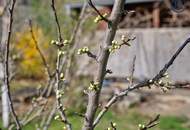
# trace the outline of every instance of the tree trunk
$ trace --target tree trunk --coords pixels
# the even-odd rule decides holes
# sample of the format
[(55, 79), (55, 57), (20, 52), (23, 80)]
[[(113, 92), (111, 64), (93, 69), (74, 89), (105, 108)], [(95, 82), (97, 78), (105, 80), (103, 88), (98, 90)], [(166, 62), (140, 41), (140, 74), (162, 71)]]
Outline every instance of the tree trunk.
[[(2, 103), (2, 114), (3, 126), (4, 128), (8, 128), (9, 124), (9, 118), (10, 120), (9, 115), (10, 111), (9, 110), (8, 95), (6, 87), (4, 83), (4, 67), (3, 62), (4, 64), (3, 60), (5, 47), (6, 40), (8, 33), (8, 17), (7, 13), (3, 13), (5, 14), (1, 17), (1, 37), (0, 52), (0, 56), (1, 54), (0, 59), (1, 57), (0, 62), (0, 73), (1, 89), (2, 93), (1, 97)], [(6, 5), (6, 0), (2, 0), (1, 2), (1, 6), (3, 9)]]
[(101, 56), (99, 57), (99, 61), (98, 65), (97, 74), (95, 78), (95, 82), (98, 82), (98, 88), (100, 88), (96, 91), (92, 91), (89, 93), (87, 109), (85, 114), (85, 118), (82, 130), (93, 130), (94, 128), (93, 124), (96, 112), (98, 107), (100, 94), (103, 81), (106, 73), (106, 69), (109, 56), (109, 52), (108, 48), (112, 45), (113, 38), (114, 39), (118, 24), (121, 19), (122, 13), (124, 10), (124, 6), (125, 0), (115, 0), (114, 6), (110, 17), (111, 24), (106, 31), (106, 36), (103, 42), (102, 48), (101, 51)]

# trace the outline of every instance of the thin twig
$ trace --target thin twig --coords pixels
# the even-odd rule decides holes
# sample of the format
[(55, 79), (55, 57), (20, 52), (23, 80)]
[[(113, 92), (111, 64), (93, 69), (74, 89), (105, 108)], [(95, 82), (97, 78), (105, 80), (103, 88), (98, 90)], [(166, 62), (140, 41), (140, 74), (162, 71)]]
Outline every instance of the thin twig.
[(68, 56), (66, 68), (65, 73), (65, 77), (66, 81), (70, 82), (68, 81), (69, 79), (70, 70), (72, 65), (73, 64), (71, 64), (73, 60), (76, 49), (78, 44), (76, 44), (76, 40), (77, 36), (78, 33), (81, 28), (81, 26), (82, 26), (85, 19), (84, 18), (87, 7), (87, 3), (84, 3), (83, 7), (78, 20), (77, 21), (76, 25), (75, 26), (72, 34), (70, 40), (70, 48), (73, 48), (71, 49), (70, 50)]
[(45, 57), (40, 48), (36, 38), (33, 31), (33, 26), (31, 18), (29, 21), (30, 32), (33, 40), (35, 44), (36, 49), (40, 55), (41, 58), (44, 66), (48, 75), (49, 79), (51, 78), (51, 74), (50, 69)]
[(15, 112), (12, 102), (10, 91), (9, 75), (9, 60), (10, 42), (12, 31), (13, 17), (14, 9), (16, 1), (17, 0), (12, 0), (12, 3), (10, 9), (9, 7), (9, 12), (10, 16), (9, 21), (8, 34), (6, 43), (5, 54), (5, 59), (4, 64), (5, 68), (4, 66), (5, 70), (4, 69), (5, 73), (5, 84), (7, 88), (6, 88), (8, 96), (9, 106), (11, 112), (14, 120), (16, 124), (17, 130), (21, 130), (21, 126), (19, 122), (18, 118)]
[(47, 85), (43, 90), (41, 94), (41, 96), (45, 96), (48, 97), (49, 95), (50, 94), (45, 95), (45, 94), (51, 86), (51, 80), (54, 80), (52, 79), (53, 75), (51, 75), (50, 67), (49, 66), (45, 57), (40, 48), (36, 38), (33, 31), (33, 26), (32, 21), (33, 20), (29, 19), (29, 23), (30, 31), (32, 38), (35, 44), (36, 49), (38, 52), (41, 58), (46, 71), (48, 76), (48, 81)]
[(157, 116), (148, 122), (145, 126), (141, 127), (139, 127), (139, 130), (147, 130), (157, 125), (158, 125), (158, 121), (160, 117), (160, 115), (157, 115)]
[(38, 110), (37, 108), (37, 112), (29, 118), (23, 123), (23, 126), (29, 123), (35, 119), (35, 118), (40, 117), (41, 113), (44, 111), (45, 107), (47, 104), (46, 102), (46, 105), (41, 106)]
[(114, 130), (118, 130), (117, 129), (113, 122), (109, 123), (111, 124), (111, 128)]
[(133, 59), (131, 72), (130, 79), (130, 85), (128, 86), (132, 86), (134, 82), (134, 78), (135, 66), (136, 58), (136, 54)]
[(44, 126), (43, 129), (44, 130), (48, 130), (48, 126), (49, 127), (52, 120), (55, 114), (56, 110), (56, 104), (54, 104), (52, 109), (48, 117), (47, 121), (46, 121)]
[(56, 83), (55, 88), (56, 96), (57, 108), (60, 114), (62, 121), (63, 122), (66, 124), (68, 130), (72, 130), (72, 128), (71, 124), (68, 120), (66, 115), (65, 112), (64, 108), (61, 102), (61, 97), (59, 97), (60, 82), (61, 82), (59, 69), (61, 57), (58, 53), (56, 67)]
[(174, 54), (172, 57), (165, 65), (155, 77), (149, 80), (142, 81), (141, 83), (134, 85), (124, 90), (118, 94), (115, 94), (109, 101), (105, 106), (100, 112), (96, 118), (93, 124), (94, 126), (95, 127), (99, 122), (103, 116), (108, 110), (117, 100), (119, 98), (125, 96), (130, 92), (137, 89), (149, 86), (153, 84), (157, 81), (162, 78), (168, 69), (173, 63), (174, 61), (184, 48), (190, 41), (190, 38), (188, 38), (179, 48)]
[[(72, 127), (70, 122), (69, 122), (65, 113), (65, 111), (61, 102), (61, 97), (57, 96), (59, 95), (60, 83), (61, 82), (60, 75), (60, 67), (61, 55), (59, 55), (59, 53), (61, 50), (59, 47), (57, 51), (58, 52), (57, 56), (56, 67), (56, 83), (55, 88), (56, 98), (56, 102), (58, 111), (60, 114), (62, 122), (64, 122), (65, 123), (68, 130), (72, 130)], [(54, 13), (54, 15), (57, 27), (58, 33), (58, 39), (61, 44), (63, 39), (64, 38), (62, 38), (60, 25), (58, 20), (57, 13), (55, 8), (55, 4), (54, 0), (52, 0), (51, 6)]]
[(51, 1), (51, 5), (54, 15), (56, 24), (58, 33), (58, 38), (60, 39), (58, 39), (61, 43), (63, 40), (63, 38), (62, 37), (60, 24), (58, 19), (57, 12), (55, 6), (55, 0), (53, 0)]

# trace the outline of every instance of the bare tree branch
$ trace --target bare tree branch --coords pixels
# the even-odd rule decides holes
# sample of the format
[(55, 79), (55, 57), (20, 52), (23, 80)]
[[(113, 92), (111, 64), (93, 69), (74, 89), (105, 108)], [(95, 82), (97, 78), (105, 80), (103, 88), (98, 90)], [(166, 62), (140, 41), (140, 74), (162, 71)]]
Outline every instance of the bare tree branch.
[(139, 124), (139, 130), (147, 130), (151, 128), (156, 126), (157, 124), (158, 126), (158, 121), (160, 117), (160, 115), (157, 115), (156, 117), (151, 120), (145, 125)]
[[(64, 122), (65, 123), (68, 130), (72, 130), (72, 128), (71, 124), (68, 120), (66, 115), (65, 112), (64, 108), (61, 102), (61, 97), (59, 96), (60, 90), (59, 91), (60, 87), (60, 83), (61, 81), (60, 76), (61, 72), (60, 74), (60, 68), (59, 70), (60, 66), (61, 56), (59, 53), (61, 50), (59, 47), (57, 53), (56, 69), (56, 81), (55, 90), (56, 96), (57, 108), (60, 114), (62, 122)], [(58, 20), (57, 13), (55, 7), (55, 2), (56, 1), (52, 0), (51, 6), (53, 11), (57, 27), (58, 33), (58, 37), (59, 43), (62, 43), (63, 38), (62, 38), (60, 25)]]
[(6, 88), (8, 95), (9, 105), (11, 113), (16, 124), (17, 130), (21, 130), (21, 126), (19, 122), (18, 118), (15, 112), (12, 102), (10, 91), (9, 75), (9, 56), (10, 46), (10, 42), (12, 31), (13, 17), (15, 4), (16, 2), (16, 0), (12, 0), (11, 7), (9, 9), (9, 13), (10, 17), (9, 20), (8, 35), (6, 43), (5, 52), (5, 59), (4, 64), (5, 68), (4, 66), (5, 70), (4, 69), (5, 73), (5, 84), (7, 88)]
[(48, 128), (55, 114), (56, 110), (56, 105), (55, 103), (48, 117), (47, 121), (46, 121), (44, 126), (43, 129), (44, 130), (48, 130)]
[(118, 94), (115, 94), (109, 101), (105, 106), (100, 112), (96, 118), (93, 124), (95, 126), (97, 125), (103, 116), (108, 110), (117, 100), (119, 98), (125, 96), (130, 92), (137, 89), (149, 86), (153, 84), (157, 81), (163, 77), (164, 77), (164, 75), (168, 69), (173, 63), (174, 61), (184, 48), (190, 41), (190, 38), (188, 38), (179, 48), (174, 54), (170, 60), (165, 65), (156, 76), (149, 80), (146, 80), (138, 84), (131, 86), (128, 88), (124, 90)]
[(84, 3), (83, 7), (78, 20), (77, 21), (76, 25), (75, 26), (72, 34), (70, 40), (70, 48), (73, 48), (71, 49), (70, 50), (68, 56), (66, 68), (65, 73), (65, 78), (67, 82), (69, 80), (69, 76), (71, 67), (71, 62), (73, 61), (75, 52), (78, 44), (76, 44), (76, 38), (78, 33), (81, 28), (82, 24), (83, 24), (85, 19), (84, 18), (87, 7), (87, 3)]

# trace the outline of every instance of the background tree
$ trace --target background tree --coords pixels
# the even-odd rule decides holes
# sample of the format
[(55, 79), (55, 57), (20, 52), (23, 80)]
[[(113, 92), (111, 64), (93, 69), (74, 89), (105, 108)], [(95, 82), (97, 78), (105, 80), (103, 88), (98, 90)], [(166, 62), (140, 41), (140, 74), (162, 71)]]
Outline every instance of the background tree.
[(2, 113), (3, 125), (6, 129), (8, 127), (9, 123), (9, 112), (10, 114), (9, 110), (8, 95), (6, 88), (6, 84), (4, 82), (4, 66), (3, 64), (4, 60), (5, 44), (7, 39), (8, 33), (8, 27), (9, 23), (8, 19), (9, 17), (7, 13), (7, 7), (9, 3), (9, 1), (5, 0), (1, 0), (1, 6), (3, 15), (2, 13), (1, 18), (1, 28), (2, 32), (1, 36), (0, 53), (0, 81), (1, 89), (2, 95), (1, 93), (2, 103)]

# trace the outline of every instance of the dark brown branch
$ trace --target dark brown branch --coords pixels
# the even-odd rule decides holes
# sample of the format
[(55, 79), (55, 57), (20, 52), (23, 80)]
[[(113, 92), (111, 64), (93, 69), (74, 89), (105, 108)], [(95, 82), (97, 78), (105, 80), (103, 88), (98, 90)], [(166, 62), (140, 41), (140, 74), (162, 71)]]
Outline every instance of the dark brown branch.
[(55, 0), (53, 0), (51, 1), (51, 5), (54, 15), (56, 24), (58, 33), (58, 38), (60, 39), (58, 39), (60, 43), (64, 40), (63, 39), (62, 37), (60, 24), (58, 18), (55, 6)]
[(117, 129), (113, 122), (109, 123), (111, 124), (111, 128), (114, 130), (118, 130)]
[(177, 57), (188, 43), (190, 42), (190, 38), (189, 38), (182, 44), (183, 45), (179, 47), (179, 48), (169, 61), (167, 64), (166, 63), (164, 67), (161, 71), (160, 69), (159, 75), (158, 73), (153, 79), (153, 81), (161, 78), (161, 76), (162, 78), (164, 74), (167, 70), (173, 63)]
[(156, 117), (151, 120), (144, 126), (139, 128), (141, 130), (147, 130), (157, 125), (158, 125), (158, 121), (160, 117), (160, 115), (157, 115)]
[(4, 66), (5, 70), (5, 84), (7, 88), (6, 88), (8, 95), (9, 107), (14, 120), (16, 124), (17, 130), (21, 130), (21, 126), (19, 122), (18, 118), (15, 112), (12, 102), (10, 91), (9, 75), (9, 60), (10, 42), (12, 31), (13, 17), (15, 4), (16, 2), (16, 0), (12, 0), (12, 3), (10, 9), (9, 7), (9, 12), (10, 16), (9, 21), (8, 34), (6, 43), (5, 52), (5, 59), (4, 64), (5, 68)]
[(131, 86), (128, 88), (124, 90), (118, 94), (115, 94), (109, 101), (105, 106), (100, 112), (96, 118), (93, 124), (94, 126), (95, 127), (99, 122), (103, 116), (108, 110), (117, 100), (120, 97), (126, 96), (128, 93), (136, 89), (137, 89), (149, 86), (154, 84), (154, 82), (155, 82), (162, 78), (168, 69), (173, 63), (174, 61), (184, 48), (190, 41), (190, 38), (188, 38), (179, 48), (174, 54), (170, 60), (165, 65), (155, 77), (150, 80), (146, 80), (141, 82), (141, 83)]

